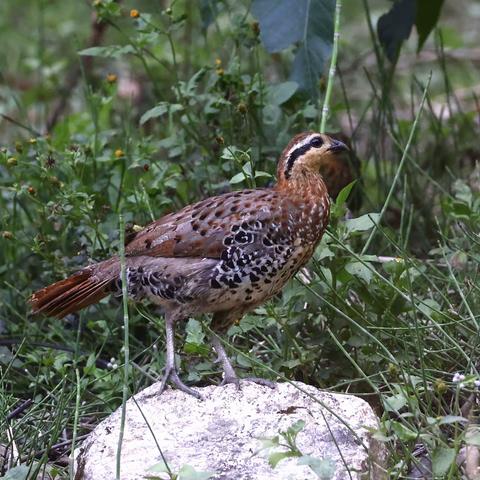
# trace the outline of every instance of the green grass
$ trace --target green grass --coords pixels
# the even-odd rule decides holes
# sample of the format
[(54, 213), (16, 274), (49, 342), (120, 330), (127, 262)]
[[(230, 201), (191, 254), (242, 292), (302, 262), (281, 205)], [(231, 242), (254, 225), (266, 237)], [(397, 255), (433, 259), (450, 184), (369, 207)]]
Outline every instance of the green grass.
[[(44, 129), (58, 97), (58, 87), (80, 60), (75, 52), (86, 46), (90, 28), (87, 3), (81, 5), (88, 14), (80, 18), (70, 1), (59, 16), (59, 2), (38, 2), (38, 11), (27, 13), (28, 33), (5, 22), (0, 37), (11, 51), (0, 78), (0, 112), (17, 122), (2, 119), (0, 126), (0, 441), (33, 478), (44, 471), (54, 478), (69, 478), (69, 452), (103, 418), (122, 404), (122, 400), (160, 378), (164, 362), (164, 320), (146, 305), (130, 305), (125, 313), (121, 300), (110, 299), (63, 320), (30, 317), (26, 301), (31, 292), (65, 276), (89, 262), (121, 253), (123, 231), (119, 226), (119, 214), (125, 218), (127, 232), (188, 203), (233, 188), (268, 185), (279, 153), (293, 134), (320, 125), (322, 103), (315, 104), (297, 93), (278, 105), (273, 103), (275, 78), (287, 80), (290, 53), (274, 59), (266, 54), (242, 5), (227, 7), (204, 36), (198, 12), (177, 22), (189, 2), (176, 2), (172, 13), (160, 11), (153, 1), (139, 4), (122, 4), (120, 16), (112, 2), (98, 12), (110, 21), (103, 44), (133, 45), (134, 53), (117, 59), (96, 57), (92, 67), (82, 69), (77, 85), (69, 95), (71, 102), (47, 137)], [(292, 281), (279, 298), (255, 310), (230, 329), (225, 339), (240, 374), (302, 381), (328, 390), (353, 393), (368, 400), (382, 420), (375, 436), (389, 447), (388, 479), (405, 478), (415, 462), (415, 445), (424, 445), (440, 478), (462, 478), (462, 472), (452, 460), (468, 441), (478, 442), (473, 423), (457, 418), (475, 416), (467, 401), (477, 391), (480, 308), (479, 266), (480, 252), (480, 172), (478, 168), (478, 99), (459, 99), (459, 91), (475, 83), (475, 69), (469, 61), (453, 59), (455, 41), (469, 50), (469, 2), (451, 10), (450, 17), (427, 45), (436, 62), (415, 60), (413, 42), (406, 44), (394, 74), (364, 20), (382, 13), (385, 5), (370, 1), (370, 12), (344, 4), (338, 65), (340, 74), (334, 85), (327, 131), (343, 130), (351, 136), (361, 163), (362, 209), (349, 213), (341, 200), (334, 206), (330, 226), (305, 274)], [(220, 371), (207, 342), (208, 318), (191, 319), (176, 335), (184, 381), (200, 386), (220, 381)], [(73, 30), (76, 48), (58, 51), (58, 42)], [(122, 94), (126, 78), (139, 94), (131, 99)], [(141, 125), (141, 115), (156, 105), (158, 116)], [(146, 23), (133, 21), (128, 15), (129, 8), (139, 8)], [(452, 382), (456, 371), (467, 376), (462, 382)], [(364, 65), (350, 68), (365, 51)], [(25, 89), (18, 84), (26, 78), (34, 82)], [(10, 7), (2, 7), (8, 19), (15, 15)], [(117, 82), (108, 81), (107, 73), (117, 73)]]

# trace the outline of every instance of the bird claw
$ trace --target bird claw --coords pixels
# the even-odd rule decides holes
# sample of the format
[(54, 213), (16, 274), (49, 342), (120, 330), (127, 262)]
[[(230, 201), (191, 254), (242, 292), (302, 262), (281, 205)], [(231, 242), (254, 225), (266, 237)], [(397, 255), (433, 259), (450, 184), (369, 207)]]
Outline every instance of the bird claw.
[(177, 371), (173, 368), (167, 368), (163, 376), (161, 381), (159, 395), (163, 393), (166, 387), (168, 379), (170, 380), (175, 387), (179, 390), (190, 395), (191, 395), (200, 400), (203, 400), (203, 398), (198, 392), (184, 384), (179, 377)]

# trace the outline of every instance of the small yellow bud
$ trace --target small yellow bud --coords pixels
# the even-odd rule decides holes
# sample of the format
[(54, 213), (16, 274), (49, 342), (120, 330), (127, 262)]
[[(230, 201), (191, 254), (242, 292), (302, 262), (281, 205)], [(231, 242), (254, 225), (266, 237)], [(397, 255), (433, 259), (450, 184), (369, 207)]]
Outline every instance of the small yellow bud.
[(16, 157), (9, 157), (7, 160), (7, 166), (11, 167), (16, 166), (18, 162)]
[(436, 392), (441, 395), (445, 394), (448, 390), (448, 386), (443, 380), (439, 379), (438, 378), (435, 382), (434, 387)]
[(114, 154), (116, 158), (120, 158), (124, 156), (124, 151), (121, 149), (116, 149), (114, 153)]
[(391, 363), (389, 363), (388, 366), (388, 371), (389, 375), (393, 377), (397, 376), (399, 372), (397, 367), (395, 364)]
[(237, 105), (237, 109), (239, 113), (244, 114), (247, 112), (247, 105), (245, 103), (241, 102)]
[(59, 177), (54, 176), (50, 176), (52, 177), (49, 177), (49, 181), (50, 181), (52, 185), (56, 186), (60, 186), (61, 184), (61, 183), (58, 178)]
[(37, 139), (35, 138), (30, 138), (29, 141), (30, 145), (31, 143), (32, 145), (37, 143)]
[(222, 60), (220, 58), (216, 58), (215, 60), (215, 64), (217, 68), (221, 66), (222, 64)]
[(133, 18), (138, 18), (140, 15), (139, 11), (136, 9), (131, 9), (130, 12), (130, 17)]
[(116, 83), (117, 79), (117, 75), (112, 73), (109, 73), (106, 77), (107, 82), (111, 84)]

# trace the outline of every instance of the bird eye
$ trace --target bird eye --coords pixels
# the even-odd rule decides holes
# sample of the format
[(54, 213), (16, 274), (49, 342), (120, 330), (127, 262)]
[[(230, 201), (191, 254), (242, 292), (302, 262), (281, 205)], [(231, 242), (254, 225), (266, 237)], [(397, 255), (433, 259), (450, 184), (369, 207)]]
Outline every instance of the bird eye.
[(311, 140), (310, 144), (311, 146), (319, 148), (320, 147), (323, 145), (323, 142), (321, 138), (319, 137), (315, 137), (315, 138)]

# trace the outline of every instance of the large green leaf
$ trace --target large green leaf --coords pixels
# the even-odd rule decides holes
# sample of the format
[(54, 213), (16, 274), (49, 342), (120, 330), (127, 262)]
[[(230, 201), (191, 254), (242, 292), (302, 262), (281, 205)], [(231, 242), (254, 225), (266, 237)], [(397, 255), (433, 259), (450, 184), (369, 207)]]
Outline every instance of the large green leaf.
[(333, 42), (333, 23), (335, 4), (335, 0), (254, 0), (252, 12), (259, 21), (262, 42), (267, 50), (272, 53), (281, 51), (292, 45), (298, 46), (291, 75), (291, 79), (297, 82), (302, 90), (307, 91), (312, 98), (318, 97), (318, 80), (324, 69), (324, 65), (331, 53)]
[(378, 38), (384, 49), (387, 57), (392, 62), (396, 62), (402, 43), (409, 37), (415, 21), (416, 9), (416, 0), (396, 0), (390, 10), (379, 18), (377, 25)]
[(93, 47), (82, 50), (77, 53), (83, 56), (92, 56), (101, 57), (118, 58), (126, 54), (136, 52), (132, 45), (126, 45), (122, 46), (118, 45), (109, 45), (111, 46), (97, 47)]
[(456, 457), (456, 449), (452, 448), (437, 447), (432, 454), (432, 461), (433, 473), (436, 477), (445, 475), (449, 470)]
[(415, 24), (418, 34), (418, 43), (417, 52), (419, 52), (423, 46), (426, 40), (438, 21), (444, 0), (417, 0), (417, 7)]

